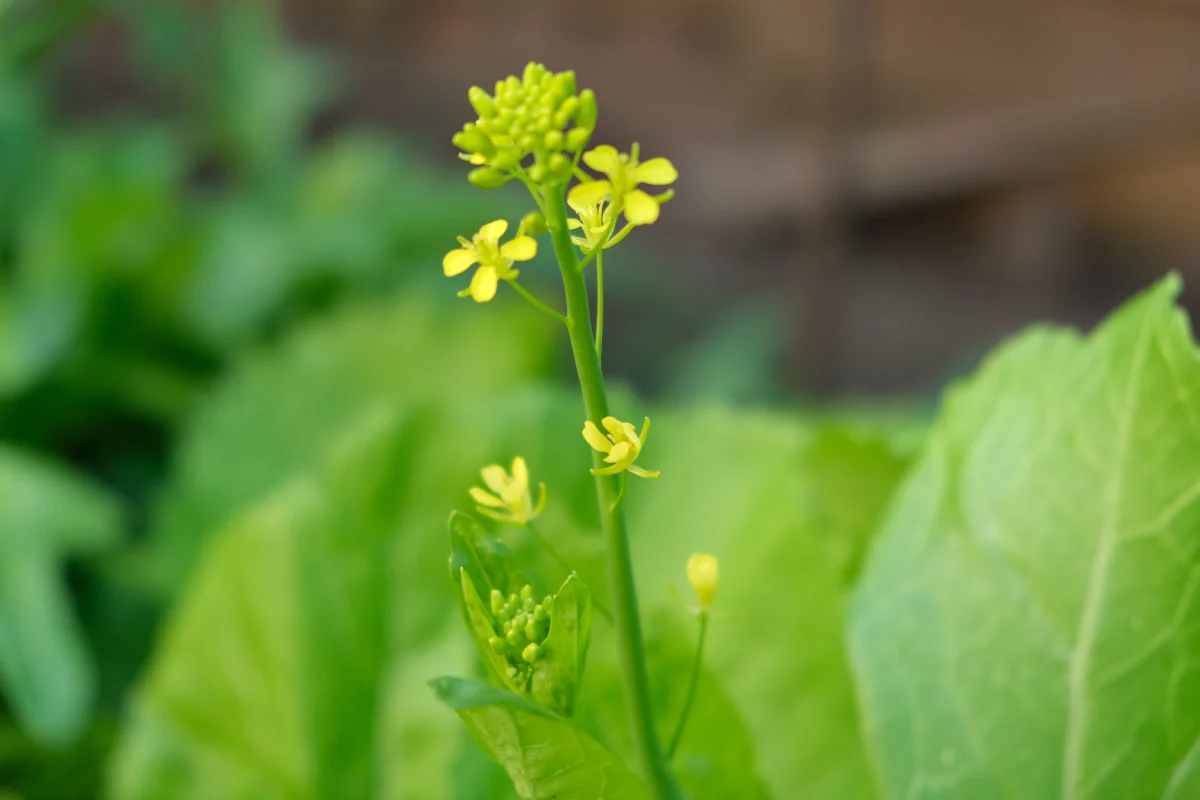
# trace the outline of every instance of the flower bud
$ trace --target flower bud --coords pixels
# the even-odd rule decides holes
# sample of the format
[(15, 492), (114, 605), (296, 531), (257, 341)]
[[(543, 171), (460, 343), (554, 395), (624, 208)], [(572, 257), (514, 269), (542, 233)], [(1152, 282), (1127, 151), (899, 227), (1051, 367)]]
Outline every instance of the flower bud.
[(536, 606), (535, 602), (531, 597), (525, 599), (522, 606), (522, 611), (527, 614), (532, 614)]
[(569, 120), (580, 109), (580, 102), (579, 97), (571, 96), (561, 103), (558, 109), (558, 113), (565, 115), (565, 119)]
[(554, 78), (551, 84), (551, 91), (552, 95), (559, 102), (575, 94), (576, 90), (576, 84), (575, 75), (573, 71), (568, 70), (558, 74)]
[(523, 630), (529, 619), (529, 615), (523, 612), (518, 612), (513, 618), (512, 622), (514, 630)]
[(531, 584), (527, 584), (521, 588), (520, 597), (521, 601), (529, 600), (533, 598), (533, 590)]
[(536, 162), (528, 171), (529, 179), (535, 184), (540, 183), (545, 180), (547, 172), (545, 165)]
[(576, 126), (590, 131), (594, 130), (597, 121), (598, 113), (596, 98), (595, 93), (590, 89), (586, 89), (578, 95), (579, 108), (575, 118)]
[(470, 103), (478, 115), (482, 119), (488, 119), (495, 115), (496, 111), (495, 103), (492, 97), (483, 89), (477, 86), (473, 86), (468, 91), (468, 98)]
[(519, 646), (522, 640), (521, 637), (521, 632), (514, 628), (507, 633), (505, 638), (508, 645), (515, 647)]
[[(537, 236), (547, 232), (548, 228), (542, 213), (535, 211), (531, 211), (522, 218), (519, 229), (521, 235), (522, 234), (533, 236)], [(541, 610), (539, 605), (534, 612)]]
[(700, 604), (701, 612), (705, 611), (712, 604), (719, 581), (719, 565), (716, 557), (706, 554), (698, 553), (692, 555), (688, 560), (686, 569), (688, 580), (696, 594)]
[(567, 132), (565, 139), (565, 149), (572, 152), (577, 152), (587, 145), (592, 132), (590, 129), (576, 127)]
[(505, 640), (499, 637), (491, 637), (488, 641), (489, 646), (494, 653), (502, 655), (506, 652), (507, 646)]
[(494, 616), (499, 617), (505, 605), (502, 593), (498, 589), (493, 589), (490, 594), (489, 601), (490, 609), (493, 615)]
[(474, 185), (483, 189), (495, 189), (504, 185), (510, 178), (493, 167), (480, 167), (470, 172), (467, 179)]
[(561, 130), (551, 130), (545, 134), (543, 141), (545, 148), (552, 151), (560, 149), (562, 145), (564, 138)]
[(453, 144), (461, 150), (467, 153), (481, 153), (485, 156), (489, 157), (495, 153), (495, 148), (489, 136), (484, 131), (472, 125), (470, 125), (452, 137)]
[(534, 615), (534, 620), (540, 623), (545, 622), (548, 617), (547, 611), (543, 605), (540, 605), (535, 608)]
[(521, 161), (523, 157), (522, 151), (516, 148), (510, 147), (499, 151), (496, 156), (492, 158), (491, 163), (496, 169), (503, 170), (507, 170), (515, 168)]
[(538, 644), (530, 643), (522, 652), (522, 659), (531, 664), (537, 661), (541, 655), (541, 649)]
[(534, 133), (524, 133), (518, 141), (520, 148), (525, 151), (532, 151), (537, 143), (537, 138)]

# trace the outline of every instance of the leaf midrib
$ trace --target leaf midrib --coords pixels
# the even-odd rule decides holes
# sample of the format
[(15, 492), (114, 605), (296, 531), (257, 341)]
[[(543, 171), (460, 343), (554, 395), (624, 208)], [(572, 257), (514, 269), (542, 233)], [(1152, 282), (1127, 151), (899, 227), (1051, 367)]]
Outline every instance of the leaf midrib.
[(1067, 727), (1065, 736), (1061, 787), (1063, 800), (1076, 800), (1082, 783), (1088, 720), (1088, 680), (1104, 594), (1107, 584), (1117, 542), (1117, 522), (1123, 498), (1123, 486), (1132, 427), (1137, 406), (1137, 393), (1147, 357), (1147, 341), (1152, 316), (1146, 312), (1135, 348), (1122, 414), (1118, 421), (1115, 458), (1106, 493), (1107, 505), (1096, 550), (1090, 569), (1076, 641), (1069, 657)]

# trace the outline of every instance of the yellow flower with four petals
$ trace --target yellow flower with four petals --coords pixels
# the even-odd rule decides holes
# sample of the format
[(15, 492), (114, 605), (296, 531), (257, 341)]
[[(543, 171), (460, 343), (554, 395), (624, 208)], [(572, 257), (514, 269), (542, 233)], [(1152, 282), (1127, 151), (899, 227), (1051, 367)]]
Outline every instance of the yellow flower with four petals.
[(583, 437), (594, 450), (607, 454), (604, 461), (612, 466), (591, 470), (593, 475), (611, 475), (627, 470), (633, 474), (643, 478), (658, 478), (661, 473), (642, 469), (634, 464), (641, 452), (647, 438), (650, 425), (649, 417), (645, 418), (641, 433), (637, 432), (631, 423), (621, 421), (611, 416), (607, 416), (602, 419), (602, 424), (609, 434), (603, 434), (591, 420), (585, 422), (582, 433)]
[(512, 268), (513, 262), (530, 260), (536, 256), (538, 243), (530, 236), (520, 235), (502, 245), (498, 242), (508, 228), (508, 221), (496, 220), (483, 226), (471, 241), (459, 236), (462, 247), (448, 252), (443, 260), (444, 274), (448, 277), (459, 275), (474, 265), (479, 264), (468, 288), (460, 292), (460, 296), (470, 295), (478, 303), (488, 302), (495, 296), (499, 280), (514, 281), (520, 272)]
[(627, 221), (634, 226), (654, 223), (658, 219), (662, 197), (657, 198), (638, 188), (640, 184), (668, 186), (678, 178), (677, 170), (667, 158), (654, 158), (642, 163), (638, 160), (639, 146), (635, 143), (630, 154), (620, 153), (610, 145), (599, 146), (583, 154), (583, 161), (592, 169), (606, 175), (608, 179), (582, 182), (570, 190), (569, 199), (573, 208), (595, 206), (606, 198), (610, 198), (613, 208), (624, 213)]
[(532, 502), (528, 470), (525, 460), (518, 456), (512, 461), (511, 474), (499, 465), (490, 465), (481, 470), (482, 477), (490, 492), (478, 487), (471, 487), (468, 491), (477, 504), (477, 511), (503, 523), (523, 526), (541, 514), (547, 499), (545, 483), (539, 484), (539, 496), (536, 506)]

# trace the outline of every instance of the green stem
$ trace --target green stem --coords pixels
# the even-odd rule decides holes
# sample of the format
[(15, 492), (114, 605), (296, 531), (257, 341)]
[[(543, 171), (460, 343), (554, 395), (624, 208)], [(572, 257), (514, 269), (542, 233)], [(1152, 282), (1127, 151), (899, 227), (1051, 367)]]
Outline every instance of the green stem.
[[(635, 748), (644, 774), (659, 800), (678, 800), (680, 794), (663, 753), (655, 724), (628, 537), (623, 512), (616, 500), (619, 491), (617, 478), (610, 476), (595, 476), (601, 525), (607, 544), (607, 559), (614, 602), (621, 668)], [(586, 417), (598, 425), (608, 413), (606, 389), (593, 336), (587, 290), (583, 277), (578, 271), (576, 253), (567, 228), (563, 189), (546, 190), (546, 218), (563, 279), (568, 313), (568, 330), (583, 397)], [(603, 468), (602, 454), (592, 451), (594, 468)]]
[(687, 695), (676, 727), (666, 751), (666, 757), (668, 761), (673, 757), (679, 745), (695, 699), (700, 676), (708, 623), (708, 616), (706, 612), (701, 612), (699, 616), (700, 624), (700, 632)]
[(602, 257), (602, 248), (596, 251), (597, 298), (595, 345), (598, 360), (602, 360), (604, 324), (604, 291)]
[(552, 318), (564, 324), (568, 324), (568, 318), (564, 315), (550, 307), (535, 297), (527, 290), (514, 280), (508, 282), (528, 301), (535, 307)]
[[(575, 572), (567, 561), (541, 532), (536, 528), (532, 522), (527, 522), (526, 527), (558, 565), (569, 575)], [(614, 620), (610, 611), (592, 596), (592, 605), (612, 624)]]

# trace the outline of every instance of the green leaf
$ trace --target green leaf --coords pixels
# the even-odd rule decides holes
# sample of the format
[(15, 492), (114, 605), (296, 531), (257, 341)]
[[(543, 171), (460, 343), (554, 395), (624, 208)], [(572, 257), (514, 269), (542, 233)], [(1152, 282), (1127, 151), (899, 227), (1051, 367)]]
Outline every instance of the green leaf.
[[(297, 331), (273, 351), (250, 358), (214, 390), (211, 401), (199, 410), (182, 435), (175, 473), (153, 518), (151, 548), (165, 587), (183, 585), (207, 537), (243, 509), (270, 494), (292, 476), (320, 463), (329, 447), (356, 420), (381, 408), (413, 407), (454, 397), (480, 397), (542, 371), (549, 355), (542, 321), (520, 309), (449, 308), (421, 291), (382, 301), (348, 306), (330, 318)], [(476, 475), (485, 461), (466, 464), (468, 449), (461, 454), (433, 447), (427, 459), (431, 464), (417, 480), (436, 474), (437, 463), (452, 460), (455, 480), (442, 483), (426, 482), (429, 502), (420, 507), (436, 510), (439, 525), (444, 525), (445, 513), (465, 496), (464, 468)], [(438, 544), (444, 559), (444, 538), (428, 539)]]
[(440, 699), (456, 711), (478, 742), (508, 773), (520, 797), (530, 800), (602, 800), (609, 798), (650, 798), (644, 787), (616, 756), (587, 734), (576, 728), (566, 719), (522, 697), (471, 681), (442, 677), (430, 684)]
[(119, 505), (107, 493), (57, 465), (9, 447), (0, 447), (0, 687), (23, 729), (44, 744), (63, 745), (82, 733), (90, 718), (95, 685), (93, 665), (74, 614), (61, 571), (64, 557), (97, 554), (119, 542), (121, 518)]
[(1060, 797), (1066, 800), (1195, 797), (1200, 779), (1200, 600), (1200, 570), (1200, 414), (1200, 361), (1184, 314), (1172, 305), (1180, 284), (1172, 277), (1126, 305), (1086, 340), (1063, 330), (1036, 329), (1004, 347), (969, 381), (949, 392), (925, 452), (887, 517), (854, 601), (850, 629), (855, 668), (879, 785), (886, 797), (957, 798)]
[(577, 692), (581, 683), (591, 636), (591, 604), (588, 589), (576, 575), (572, 574), (555, 595), (550, 615), (550, 628), (544, 646), (545, 656), (535, 664), (532, 685), (532, 696), (538, 703), (568, 717), (573, 714)]
[(517, 592), (530, 581), (508, 548), (501, 542), (487, 533), (475, 519), (461, 512), (453, 511), (449, 523), (451, 551), (450, 566), (451, 580), (460, 584), (464, 579), (459, 576), (465, 571), (475, 590), (482, 592), (479, 599), (484, 600), (484, 608), (493, 589), (508, 597), (509, 593)]
[(464, 568), (460, 568), (461, 596), (467, 622), (468, 630), (476, 645), (490, 680), (496, 685), (506, 687), (513, 691), (519, 691), (520, 687), (509, 678), (507, 672), (509, 665), (505, 657), (494, 652), (489, 645), (490, 640), (497, 635), (492, 615), (485, 602), (479, 595), (469, 572)]
[(391, 646), (392, 576), (398, 558), (391, 535), (399, 515), (396, 490), (408, 448), (395, 414), (376, 414), (340, 440), (323, 469), (292, 480), (269, 499), (236, 520), (214, 539), (191, 587), (167, 628), (161, 645), (133, 705), (132, 714), (112, 764), (110, 794), (114, 797), (226, 798), (289, 797), (420, 797), (422, 793), (401, 791), (406, 778), (388, 767), (403, 746), (395, 737), (413, 733), (388, 676), (400, 676)]

